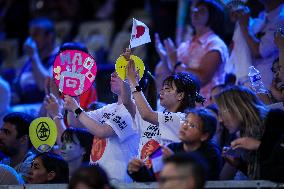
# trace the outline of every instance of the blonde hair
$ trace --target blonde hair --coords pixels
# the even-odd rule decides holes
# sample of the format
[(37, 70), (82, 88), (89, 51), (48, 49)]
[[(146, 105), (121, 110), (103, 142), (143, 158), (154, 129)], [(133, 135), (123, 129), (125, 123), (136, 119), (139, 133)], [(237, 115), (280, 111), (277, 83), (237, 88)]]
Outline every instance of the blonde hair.
[(239, 120), (241, 121), (240, 129), (240, 133), (242, 137), (244, 136), (257, 138), (261, 138), (264, 131), (264, 120), (268, 112), (268, 109), (259, 99), (252, 91), (247, 88), (238, 86), (232, 86), (224, 90), (215, 96), (215, 101), (219, 108), (220, 112), (224, 111), (228, 111)]

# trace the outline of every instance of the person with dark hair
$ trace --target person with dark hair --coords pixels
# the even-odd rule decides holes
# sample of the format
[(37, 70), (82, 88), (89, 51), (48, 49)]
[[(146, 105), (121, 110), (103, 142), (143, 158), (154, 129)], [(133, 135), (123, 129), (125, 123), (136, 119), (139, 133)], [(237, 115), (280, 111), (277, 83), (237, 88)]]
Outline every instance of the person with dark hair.
[(211, 87), (220, 83), (223, 83), (224, 75), (224, 67), (228, 57), (228, 50), (226, 45), (220, 37), (223, 28), (222, 26), (224, 22), (224, 11), (217, 1), (211, 0), (201, 0), (196, 3), (191, 15), (191, 22), (194, 29), (194, 34), (193, 38), (180, 44), (177, 49), (171, 39), (164, 40), (164, 46), (161, 42), (158, 35), (156, 35), (156, 50), (160, 57), (161, 61), (156, 67), (156, 78), (160, 86), (164, 78), (173, 73), (185, 71), (195, 74), (201, 80), (201, 94), (207, 98), (209, 98)]
[(84, 164), (88, 164), (89, 163), (92, 146), (93, 140), (93, 135), (89, 133), (86, 129), (72, 128), (67, 128), (63, 133), (61, 137), (60, 155), (62, 156), (64, 160), (68, 163), (70, 178), (74, 171), (79, 167)]
[(203, 157), (198, 154), (194, 153), (178, 153), (168, 157), (164, 161), (165, 165), (161, 173), (159, 181), (159, 189), (171, 189), (175, 188), (184, 189), (203, 189), (206, 181), (207, 165)]
[(32, 163), (31, 170), (27, 178), (27, 183), (30, 184), (47, 184), (64, 183), (68, 183), (69, 179), (69, 172), (68, 165), (61, 156), (48, 152), (44, 153), (42, 153), (37, 155), (34, 159)]
[(78, 169), (72, 177), (69, 183), (68, 189), (80, 189), (84, 188), (89, 189), (114, 189), (111, 185), (109, 181), (108, 177), (105, 171), (100, 167), (96, 165), (92, 165), (88, 166), (85, 166)]
[(3, 119), (4, 124), (0, 127), (0, 151), (8, 157), (3, 159), (0, 163), (8, 165), (12, 167), (25, 179), (30, 169), (31, 165), (34, 155), (30, 150), (31, 143), (29, 137), (29, 126), (33, 119), (30, 115), (23, 113), (17, 112), (13, 112), (15, 113), (10, 113), (6, 115)]
[(24, 49), (28, 57), (28, 58), (16, 77), (12, 88), (13, 90), (13, 104), (23, 104), (39, 102), (43, 101), (44, 95), (44, 86), (46, 78), (51, 75), (51, 70), (52, 66), (55, 56), (58, 51), (58, 48), (55, 48), (55, 30), (53, 22), (47, 18), (37, 18), (31, 21), (29, 26), (29, 30), (30, 36), (25, 42)]
[[(190, 110), (180, 129), (179, 134), (179, 138), (182, 142), (175, 143), (171, 143), (167, 146), (162, 147), (163, 156), (166, 157), (178, 152), (194, 152), (198, 153), (202, 156), (208, 161), (209, 167), (208, 175), (207, 179), (212, 180), (218, 180), (220, 171), (222, 163), (221, 152), (219, 148), (215, 144), (210, 141), (215, 133), (216, 129), (217, 121), (215, 117), (211, 113), (205, 109), (199, 109), (195, 110)], [(135, 159), (130, 162), (128, 166), (128, 172), (131, 177), (135, 180), (140, 182), (155, 181), (156, 179), (153, 172), (152, 168), (148, 169), (144, 164), (143, 161)]]

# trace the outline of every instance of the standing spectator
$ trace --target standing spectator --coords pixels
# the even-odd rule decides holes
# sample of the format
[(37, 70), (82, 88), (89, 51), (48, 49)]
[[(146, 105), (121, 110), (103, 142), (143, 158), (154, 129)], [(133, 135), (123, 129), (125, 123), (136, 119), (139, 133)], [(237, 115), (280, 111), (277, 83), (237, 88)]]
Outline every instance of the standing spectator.
[(3, 118), (4, 123), (0, 130), (0, 151), (6, 155), (7, 157), (0, 162), (7, 165), (13, 167), (25, 180), (27, 175), (30, 170), (32, 161), (34, 157), (34, 155), (30, 150), (31, 143), (28, 134), (29, 130), (29, 126), (33, 118), (27, 114), (23, 113), (18, 113), (10, 113)]
[(76, 119), (94, 135), (92, 150), (90, 161), (91, 164), (97, 164), (103, 167), (107, 172), (111, 180), (123, 182), (129, 182), (131, 181), (126, 172), (127, 168), (127, 164), (131, 158), (135, 157), (137, 153), (139, 139), (132, 123), (131, 116), (125, 107), (122, 103), (121, 94), (121, 89), (123, 82), (118, 76), (115, 71), (111, 76), (111, 91), (118, 96), (117, 103), (109, 104), (100, 109), (89, 112), (86, 112), (82, 110), (75, 99), (69, 96), (65, 96), (64, 101), (65, 109), (76, 114)]
[(284, 24), (284, 17), (282, 13), (284, 10), (284, 5), (282, 0), (260, 0), (263, 4), (265, 10), (259, 14), (259, 16), (251, 26), (249, 24), (250, 12), (246, 10), (242, 10), (234, 13), (234, 16), (238, 19), (240, 26), (241, 31), (248, 46), (249, 46), (250, 52), (253, 58), (252, 64), (262, 73), (262, 80), (268, 89), (272, 81), (273, 74), (269, 71), (273, 62), (278, 56), (278, 50), (276, 45), (273, 40), (276, 29)]
[(44, 84), (47, 77), (51, 75), (51, 69), (55, 56), (58, 51), (55, 47), (55, 31), (54, 26), (52, 21), (46, 18), (38, 18), (31, 21), (29, 27), (30, 37), (26, 41), (24, 47), (28, 57), (28, 59), (24, 65), (21, 69), (18, 75), (15, 79), (13, 89), (13, 103), (16, 104), (30, 103), (41, 102), (44, 97)]
[(192, 39), (183, 43), (176, 49), (174, 43), (169, 39), (164, 41), (165, 48), (161, 43), (157, 34), (156, 37), (156, 50), (160, 57), (161, 61), (156, 68), (156, 75), (158, 83), (158, 88), (160, 88), (162, 80), (172, 73), (185, 71), (190, 72), (198, 76), (201, 82), (201, 95), (202, 95), (209, 99), (210, 91), (213, 86), (223, 82), (224, 76), (224, 67), (228, 57), (228, 51), (225, 44), (218, 35), (222, 34), (223, 27), (222, 27), (224, 20), (224, 12), (220, 5), (216, 1), (206, 0), (202, 0), (197, 2), (197, 3), (193, 10), (191, 17), (191, 21), (194, 28), (194, 35)]

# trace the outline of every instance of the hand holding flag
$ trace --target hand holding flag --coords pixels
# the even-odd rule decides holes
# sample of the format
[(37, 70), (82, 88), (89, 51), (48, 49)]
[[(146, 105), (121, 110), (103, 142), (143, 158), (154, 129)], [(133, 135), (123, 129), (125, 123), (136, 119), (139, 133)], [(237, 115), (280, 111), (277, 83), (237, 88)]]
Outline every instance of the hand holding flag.
[(147, 43), (151, 42), (150, 36), (149, 33), (149, 29), (145, 24), (140, 21), (137, 20), (133, 18), (133, 23), (131, 36), (129, 48), (133, 48), (144, 44)]

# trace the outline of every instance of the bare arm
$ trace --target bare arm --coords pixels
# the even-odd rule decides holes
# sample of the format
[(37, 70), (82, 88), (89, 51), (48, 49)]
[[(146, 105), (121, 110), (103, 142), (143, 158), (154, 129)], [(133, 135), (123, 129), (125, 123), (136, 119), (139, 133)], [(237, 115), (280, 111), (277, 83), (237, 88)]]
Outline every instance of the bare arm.
[(30, 59), (32, 64), (32, 72), (34, 76), (37, 86), (41, 91), (44, 91), (45, 81), (48, 76), (48, 70), (45, 69), (39, 56), (37, 46), (35, 41), (30, 37), (25, 41), (24, 48)]
[(196, 75), (197, 75), (201, 82), (201, 86), (203, 86), (210, 82), (212, 78), (213, 78), (216, 71), (221, 63), (221, 56), (219, 52), (214, 50), (207, 53), (202, 59), (199, 67), (198, 68), (194, 68), (188, 67), (187, 66), (183, 64), (179, 66), (176, 70), (176, 72), (187, 71), (188, 71)]
[[(142, 118), (142, 119), (151, 123), (157, 125), (159, 124), (158, 119), (158, 113), (152, 110), (152, 109), (148, 103), (142, 91), (138, 92), (133, 92), (134, 100), (135, 98), (135, 103)], [(133, 88), (136, 86), (138, 86), (138, 82), (136, 78), (136, 73), (135, 66), (133, 61), (129, 61), (127, 68), (127, 76), (131, 87)]]
[[(116, 135), (115, 134), (115, 133), (111, 126), (110, 126), (107, 124), (102, 124), (88, 115), (87, 113), (83, 111), (78, 117), (78, 118), (80, 122), (85, 127), (95, 136), (101, 138), (105, 138)], [(71, 97), (66, 95), (64, 98), (65, 103), (64, 104), (65, 109), (69, 111), (73, 112), (78, 108), (80, 107), (75, 99)]]
[(134, 102), (132, 101), (131, 97), (131, 93), (129, 84), (125, 82), (123, 82), (121, 93), (121, 96), (123, 104), (134, 119), (136, 112), (136, 106)]

